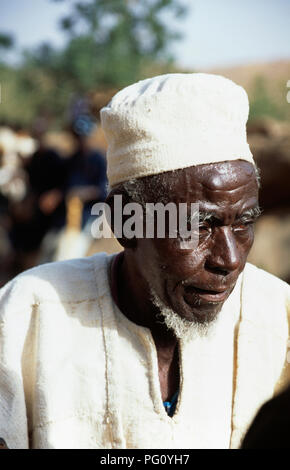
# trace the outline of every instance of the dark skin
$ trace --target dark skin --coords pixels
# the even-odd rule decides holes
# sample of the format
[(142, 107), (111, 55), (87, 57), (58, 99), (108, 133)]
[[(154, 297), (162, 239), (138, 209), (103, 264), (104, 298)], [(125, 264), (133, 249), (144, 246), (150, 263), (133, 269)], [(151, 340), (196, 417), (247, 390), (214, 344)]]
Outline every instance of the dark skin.
[[(243, 271), (247, 257), (254, 240), (254, 216), (249, 216), (249, 210), (258, 208), (258, 187), (254, 167), (248, 162), (239, 160), (213, 164), (201, 165), (163, 174), (164, 182), (170, 189), (170, 201), (175, 202), (199, 203), (199, 211), (211, 215), (210, 219), (201, 223), (198, 248), (192, 249), (181, 249), (178, 238), (120, 240), (124, 247), (124, 257), (118, 275), (119, 309), (132, 321), (151, 330), (157, 351), (161, 392), (163, 400), (169, 399), (175, 392), (179, 386), (178, 341), (174, 334), (158, 321), (158, 308), (154, 306), (150, 298), (150, 284), (165, 304), (183, 318), (200, 323), (209, 322), (218, 315), (224, 302), (233, 290), (239, 275)], [(147, 201), (154, 202), (154, 194), (147, 194)], [(108, 202), (112, 203), (109, 195)]]

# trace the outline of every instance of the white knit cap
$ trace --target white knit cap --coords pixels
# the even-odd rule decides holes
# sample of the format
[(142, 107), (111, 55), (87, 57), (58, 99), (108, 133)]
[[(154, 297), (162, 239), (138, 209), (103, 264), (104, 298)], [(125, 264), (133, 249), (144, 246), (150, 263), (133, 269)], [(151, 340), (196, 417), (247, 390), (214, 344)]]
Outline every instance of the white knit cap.
[(108, 166), (108, 178), (111, 186), (132, 179), (197, 165), (239, 159), (246, 160), (254, 164), (253, 158), (246, 138), (246, 125), (249, 109), (248, 97), (244, 89), (230, 80), (220, 76), (201, 73), (188, 74), (167, 74), (140, 81), (123, 89), (114, 96), (109, 104), (101, 110), (101, 120), (108, 144), (107, 158)]

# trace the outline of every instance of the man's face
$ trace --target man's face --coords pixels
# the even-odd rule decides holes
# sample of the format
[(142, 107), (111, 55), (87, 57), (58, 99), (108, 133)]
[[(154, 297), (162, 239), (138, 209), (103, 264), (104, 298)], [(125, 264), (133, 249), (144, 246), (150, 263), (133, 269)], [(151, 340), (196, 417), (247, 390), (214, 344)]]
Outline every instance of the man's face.
[(172, 238), (138, 239), (135, 251), (136, 261), (140, 268), (140, 273), (146, 280), (150, 287), (164, 304), (183, 318), (192, 321), (203, 323), (213, 320), (232, 291), (240, 273), (244, 268), (248, 254), (254, 239), (253, 224), (255, 217), (253, 209), (258, 209), (258, 187), (254, 167), (249, 163), (242, 160), (202, 165), (164, 174), (161, 178), (166, 178), (165, 185), (168, 189), (168, 202), (181, 203), (198, 203), (200, 212), (199, 243), (196, 249), (185, 249), (180, 247), (180, 240)]

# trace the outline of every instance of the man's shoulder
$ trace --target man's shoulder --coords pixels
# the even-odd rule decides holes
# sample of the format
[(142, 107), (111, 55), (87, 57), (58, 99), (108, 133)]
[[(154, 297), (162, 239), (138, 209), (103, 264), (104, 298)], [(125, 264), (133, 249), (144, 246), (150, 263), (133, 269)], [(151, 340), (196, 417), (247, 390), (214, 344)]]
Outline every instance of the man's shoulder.
[(97, 297), (96, 278), (99, 269), (107, 265), (109, 256), (105, 253), (98, 253), (93, 256), (49, 263), (37, 266), (22, 273), (15, 278), (6, 286), (2, 290), (8, 289), (20, 296), (21, 292), (25, 297), (29, 296), (36, 303), (43, 301), (60, 301), (80, 302), (93, 299)]
[(250, 285), (258, 292), (262, 291), (267, 295), (271, 296), (274, 292), (279, 294), (284, 295), (290, 299), (290, 285), (276, 276), (250, 263), (246, 263), (244, 271), (244, 280)]

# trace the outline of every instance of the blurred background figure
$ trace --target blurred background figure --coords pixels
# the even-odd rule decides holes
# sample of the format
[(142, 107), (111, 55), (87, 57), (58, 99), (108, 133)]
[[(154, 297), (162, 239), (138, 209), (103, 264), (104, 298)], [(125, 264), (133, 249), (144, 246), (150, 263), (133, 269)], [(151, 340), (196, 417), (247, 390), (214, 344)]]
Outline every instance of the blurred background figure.
[(29, 155), (22, 164), (23, 171), (26, 173), (26, 194), (21, 200), (10, 204), (11, 224), (11, 228), (9, 232), (9, 236), (15, 255), (14, 271), (19, 272), (33, 266), (37, 263), (40, 247), (46, 233), (53, 228), (59, 228), (64, 225), (65, 218), (64, 205), (64, 197), (63, 193), (65, 180), (65, 169), (64, 164), (56, 150), (46, 147), (43, 140), (45, 129), (42, 122), (40, 121), (35, 123), (34, 134), (36, 146), (35, 152)]
[(75, 141), (75, 150), (67, 161), (67, 177), (66, 186), (67, 198), (78, 197), (81, 201), (83, 205), (82, 218), (82, 227), (85, 227), (91, 217), (91, 208), (94, 203), (104, 201), (106, 197), (106, 187), (107, 183), (106, 172), (106, 161), (104, 155), (90, 144), (88, 138), (96, 126), (90, 114), (86, 102), (77, 102), (78, 114), (74, 113), (71, 131), (73, 137)]
[(96, 124), (90, 112), (90, 106), (88, 100), (82, 99), (78, 99), (73, 102), (71, 109), (71, 119), (72, 123), (70, 129), (74, 144), (74, 152), (66, 159), (65, 166), (66, 170), (65, 187), (65, 194), (67, 213), (67, 226), (62, 235), (58, 243), (57, 251), (54, 257), (55, 260), (67, 259), (72, 257), (85, 256), (91, 243), (91, 225), (96, 218), (90, 214), (94, 203), (105, 201), (107, 190), (106, 163), (105, 156), (90, 143), (89, 138), (96, 126)]
[[(36, 142), (30, 135), (19, 129), (16, 131), (11, 128), (3, 127), (0, 130), (0, 237), (1, 241), (0, 248), (0, 260), (2, 267), (0, 274), (0, 284), (16, 272), (15, 268), (18, 251), (18, 246), (17, 241), (13, 239), (13, 232), (16, 220), (21, 220), (30, 214), (30, 210), (29, 193), (30, 191), (28, 174), (25, 170), (25, 166), (36, 146)], [(22, 268), (22, 263), (19, 259), (21, 268)]]
[(104, 200), (106, 193), (105, 161), (106, 143), (99, 122), (99, 111), (119, 89), (144, 78), (171, 72), (207, 72), (220, 74), (245, 87), (250, 99), (250, 113), (248, 127), (248, 141), (261, 172), (262, 181), (260, 202), (263, 213), (256, 226), (256, 239), (249, 258), (253, 263), (289, 282), (290, 278), (290, 76), (289, 23), (290, 3), (283, 0), (268, 3), (263, 0), (238, 2), (199, 0), (174, 0), (142, 2), (117, 0), (91, 0), (66, 2), (62, 0), (28, 0), (23, 4), (22, 0), (11, 0), (0, 4), (0, 285), (27, 267), (48, 261), (90, 255), (97, 251), (116, 252), (122, 249), (115, 239), (93, 239), (90, 232), (92, 220), (91, 208), (94, 203)]

